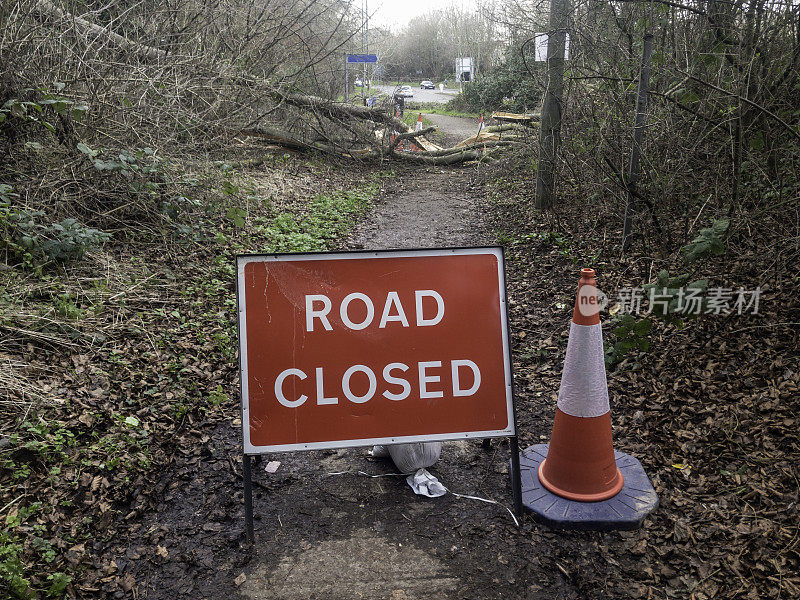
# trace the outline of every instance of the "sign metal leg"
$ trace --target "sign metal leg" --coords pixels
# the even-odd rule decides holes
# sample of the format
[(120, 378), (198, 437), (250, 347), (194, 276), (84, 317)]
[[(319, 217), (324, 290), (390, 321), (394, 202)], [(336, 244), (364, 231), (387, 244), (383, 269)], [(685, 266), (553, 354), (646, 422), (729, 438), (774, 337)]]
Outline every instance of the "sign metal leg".
[(519, 454), (518, 439), (516, 435), (510, 437), (511, 469), (511, 477), (512, 491), (514, 503), (514, 511), (517, 517), (521, 519), (523, 516), (523, 510)]
[(243, 469), (244, 491), (245, 513), (246, 526), (248, 542), (253, 543), (254, 539), (253, 507), (252, 498), (251, 456), (247, 454), (243, 454)]

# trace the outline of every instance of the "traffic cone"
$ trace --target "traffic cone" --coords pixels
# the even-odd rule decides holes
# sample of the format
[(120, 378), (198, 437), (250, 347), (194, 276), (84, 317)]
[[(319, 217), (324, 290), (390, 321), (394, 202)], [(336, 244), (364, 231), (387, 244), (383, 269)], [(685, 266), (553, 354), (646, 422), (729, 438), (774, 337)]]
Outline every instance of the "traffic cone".
[(415, 126), (415, 131), (419, 131), (423, 129), (422, 113), (419, 113), (418, 119)]
[(623, 477), (616, 463), (612, 440), (612, 433), (597, 289), (594, 269), (582, 269), (570, 330), (567, 350), (551, 439), (545, 460), (539, 465), (538, 476), (542, 485), (553, 494), (571, 500), (585, 502), (598, 502), (615, 496), (623, 488)]

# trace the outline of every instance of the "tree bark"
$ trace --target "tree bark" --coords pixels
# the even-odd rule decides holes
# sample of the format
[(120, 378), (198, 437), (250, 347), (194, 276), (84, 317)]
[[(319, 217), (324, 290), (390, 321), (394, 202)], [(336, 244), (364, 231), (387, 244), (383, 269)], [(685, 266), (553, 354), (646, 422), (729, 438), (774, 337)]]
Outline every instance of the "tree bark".
[(538, 209), (547, 209), (552, 206), (554, 194), (554, 174), (560, 137), (563, 91), (563, 78), (567, 20), (570, 8), (569, 0), (551, 0), (548, 33), (547, 55), (548, 77), (541, 119), (539, 153), (536, 184), (535, 204)]
[[(471, 160), (484, 160), (488, 161), (498, 152), (506, 148), (516, 146), (518, 142), (506, 141), (490, 141), (463, 147), (448, 148), (432, 151), (410, 152), (393, 152), (394, 145), (387, 154), (377, 150), (365, 149), (357, 152), (342, 150), (336, 147), (336, 140), (329, 140), (329, 144), (310, 144), (294, 138), (291, 134), (272, 128), (251, 128), (237, 132), (240, 134), (264, 139), (273, 144), (297, 151), (308, 152), (316, 151), (354, 158), (369, 159), (389, 158), (410, 162), (437, 165), (445, 165), (454, 164)], [(409, 132), (404, 139), (413, 139), (415, 135), (420, 135), (424, 132)]]
[(630, 243), (632, 214), (634, 209), (634, 200), (638, 193), (637, 187), (639, 174), (641, 149), (644, 136), (645, 121), (650, 75), (650, 65), (653, 35), (648, 33), (644, 35), (641, 71), (639, 81), (633, 144), (627, 184), (628, 191), (625, 211), (622, 241), (622, 252), (626, 251)]
[(333, 119), (344, 120), (366, 120), (391, 126), (400, 131), (406, 132), (407, 126), (403, 121), (380, 108), (373, 108), (330, 101), (316, 96), (292, 93), (284, 93), (278, 90), (273, 90), (272, 95), (290, 105), (314, 111)]
[(394, 151), (397, 146), (404, 140), (410, 139), (412, 140), (418, 137), (423, 136), (436, 131), (436, 127), (431, 126), (422, 130), (417, 131), (405, 132), (397, 135), (390, 145), (390, 151)]

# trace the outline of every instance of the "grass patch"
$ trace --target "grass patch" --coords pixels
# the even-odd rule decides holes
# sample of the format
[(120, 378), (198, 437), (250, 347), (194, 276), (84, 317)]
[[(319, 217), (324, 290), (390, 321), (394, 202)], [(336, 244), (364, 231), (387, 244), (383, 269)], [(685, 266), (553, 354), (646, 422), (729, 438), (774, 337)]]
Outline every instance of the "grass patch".
[(473, 118), (477, 120), (479, 117), (479, 113), (475, 112), (467, 112), (455, 110), (447, 108), (448, 104), (430, 103), (422, 103), (412, 102), (407, 104), (406, 109), (408, 111), (414, 111), (466, 118)]
[[(421, 111), (407, 109), (404, 114), (402, 119), (411, 129), (415, 128), (417, 122)], [(435, 125), (431, 120), (427, 118), (425, 114), (422, 114), (422, 122), (423, 128), (426, 128)]]

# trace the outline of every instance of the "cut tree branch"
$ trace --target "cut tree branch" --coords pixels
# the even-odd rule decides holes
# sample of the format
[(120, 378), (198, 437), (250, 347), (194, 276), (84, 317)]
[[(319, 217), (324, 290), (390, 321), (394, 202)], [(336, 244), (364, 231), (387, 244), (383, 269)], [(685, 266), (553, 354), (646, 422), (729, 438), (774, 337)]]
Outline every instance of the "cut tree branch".
[(278, 90), (272, 90), (272, 95), (288, 104), (296, 107), (318, 112), (332, 119), (347, 120), (366, 120), (391, 126), (398, 130), (405, 131), (407, 126), (403, 121), (387, 113), (383, 108), (372, 108), (330, 101), (316, 96), (293, 93), (284, 93)]
[(436, 131), (437, 127), (432, 126), (421, 130), (402, 133), (397, 135), (394, 139), (390, 145), (390, 151), (394, 152), (397, 146), (404, 140), (410, 139), (414, 139), (420, 136), (423, 136)]

